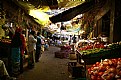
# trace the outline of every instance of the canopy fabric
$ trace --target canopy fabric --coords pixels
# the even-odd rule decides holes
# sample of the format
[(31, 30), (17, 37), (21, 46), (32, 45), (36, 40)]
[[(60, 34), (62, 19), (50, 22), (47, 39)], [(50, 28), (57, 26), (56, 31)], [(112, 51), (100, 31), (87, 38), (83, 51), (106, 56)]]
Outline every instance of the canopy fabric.
[(71, 19), (80, 14), (84, 13), (88, 11), (92, 8), (93, 8), (95, 2), (93, 1), (95, 0), (92, 0), (88, 2), (85, 2), (75, 7), (69, 9), (57, 15), (53, 16), (49, 18), (52, 23), (60, 22), (67, 21), (71, 20)]

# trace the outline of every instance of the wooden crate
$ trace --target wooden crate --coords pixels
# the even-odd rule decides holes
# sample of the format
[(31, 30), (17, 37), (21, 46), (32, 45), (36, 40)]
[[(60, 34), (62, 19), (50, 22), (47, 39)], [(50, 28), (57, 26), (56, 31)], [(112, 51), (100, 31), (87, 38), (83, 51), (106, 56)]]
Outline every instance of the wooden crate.
[(57, 51), (59, 52), (55, 52), (55, 57), (58, 58), (65, 58), (64, 53)]
[(83, 66), (76, 62), (69, 62), (68, 65), (68, 70), (72, 77), (74, 78), (78, 78), (83, 77), (81, 78), (85, 77), (85, 76), (84, 72), (85, 74), (84, 67)]

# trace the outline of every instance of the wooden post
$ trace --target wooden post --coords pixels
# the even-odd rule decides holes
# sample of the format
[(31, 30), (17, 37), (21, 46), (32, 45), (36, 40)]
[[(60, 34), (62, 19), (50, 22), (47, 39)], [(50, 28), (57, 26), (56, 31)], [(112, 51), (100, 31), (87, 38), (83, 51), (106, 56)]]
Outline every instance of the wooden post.
[(113, 35), (114, 31), (114, 24), (115, 12), (115, 0), (111, 0), (113, 1), (109, 1), (111, 2), (110, 5), (110, 12), (111, 10), (110, 17), (110, 30), (109, 43), (113, 43), (114, 39), (114, 33)]

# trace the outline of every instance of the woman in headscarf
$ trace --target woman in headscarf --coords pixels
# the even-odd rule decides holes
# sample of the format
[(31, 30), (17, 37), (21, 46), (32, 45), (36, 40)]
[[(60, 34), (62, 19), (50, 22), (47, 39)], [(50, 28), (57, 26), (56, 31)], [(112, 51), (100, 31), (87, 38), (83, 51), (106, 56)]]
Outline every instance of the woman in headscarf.
[(25, 37), (22, 32), (23, 31), (20, 27), (18, 31), (20, 32), (20, 38), (22, 42), (22, 45), (20, 47), (21, 54), (20, 55), (20, 73), (23, 73), (23, 65), (24, 61), (23, 63), (24, 55), (24, 54), (26, 50), (26, 41)]
[(12, 62), (11, 66), (12, 70), (11, 68), (12, 72), (13, 77), (14, 76), (17, 76), (20, 72), (20, 56), (21, 52), (20, 54), (20, 48), (22, 45), (22, 41), (20, 36), (21, 32), (20, 34), (20, 28), (16, 28), (16, 30), (14, 36), (12, 37), (11, 48), (12, 46), (11, 53), (11, 64)]

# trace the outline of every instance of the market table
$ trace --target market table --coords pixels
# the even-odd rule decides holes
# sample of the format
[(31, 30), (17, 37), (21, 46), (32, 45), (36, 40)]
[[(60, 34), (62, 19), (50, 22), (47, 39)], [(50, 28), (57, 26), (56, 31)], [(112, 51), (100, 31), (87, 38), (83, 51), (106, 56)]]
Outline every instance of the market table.
[(121, 50), (120, 48), (115, 48), (117, 49), (112, 49), (106, 50), (102, 52), (97, 53), (90, 55), (84, 55), (84, 53), (82, 52), (78, 52), (80, 51), (76, 50), (77, 58), (77, 62), (85, 66), (84, 67), (86, 77), (88, 77), (87, 74), (87, 70), (89, 66), (95, 64), (97, 62), (101, 62), (101, 60), (107, 59), (120, 58), (121, 56), (121, 52), (120, 54)]

